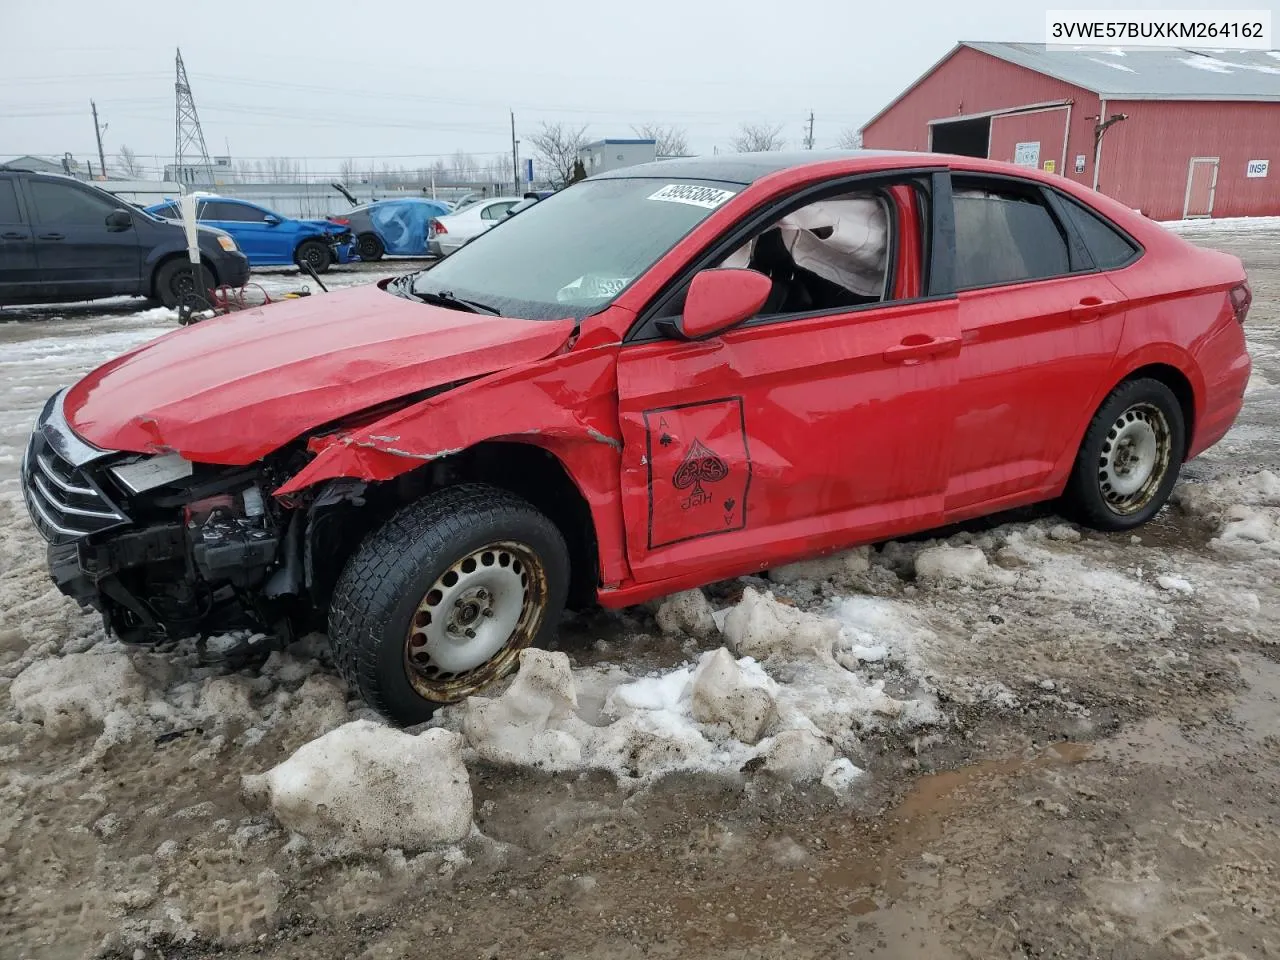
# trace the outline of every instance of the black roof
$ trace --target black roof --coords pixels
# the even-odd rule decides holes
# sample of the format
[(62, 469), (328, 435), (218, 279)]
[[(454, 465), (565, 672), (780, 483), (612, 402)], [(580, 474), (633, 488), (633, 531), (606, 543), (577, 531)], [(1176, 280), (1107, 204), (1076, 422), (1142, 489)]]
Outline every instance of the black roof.
[(778, 171), (838, 159), (877, 156), (909, 156), (909, 151), (872, 150), (850, 150), (846, 151), (809, 151), (738, 153), (667, 159), (612, 170), (595, 175), (589, 179), (647, 178), (660, 179), (680, 178), (687, 179), (715, 180), (746, 185)]

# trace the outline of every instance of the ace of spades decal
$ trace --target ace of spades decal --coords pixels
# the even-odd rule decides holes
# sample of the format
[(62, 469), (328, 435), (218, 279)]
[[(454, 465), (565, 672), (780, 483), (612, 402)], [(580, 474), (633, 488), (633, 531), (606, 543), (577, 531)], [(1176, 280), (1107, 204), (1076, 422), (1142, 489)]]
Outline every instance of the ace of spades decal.
[(649, 495), (648, 547), (652, 549), (692, 539), (740, 530), (746, 527), (751, 468), (741, 397), (733, 397), (644, 411)]

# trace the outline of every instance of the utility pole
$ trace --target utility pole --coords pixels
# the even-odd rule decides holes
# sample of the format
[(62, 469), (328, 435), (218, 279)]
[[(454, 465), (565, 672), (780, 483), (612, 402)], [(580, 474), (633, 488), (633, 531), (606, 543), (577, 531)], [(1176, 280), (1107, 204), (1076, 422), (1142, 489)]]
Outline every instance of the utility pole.
[(814, 143), (814, 114), (811, 109), (808, 120), (808, 134), (805, 142), (807, 150), (812, 150)]
[(103, 127), (99, 125), (96, 104), (91, 98), (91, 105), (101, 169), (102, 174), (105, 180), (106, 171), (105, 158), (102, 137)]
[(514, 115), (514, 110), (510, 111), (512, 146), (513, 179), (514, 191), (514, 195), (520, 195), (520, 182), (518, 156), (518, 142), (516, 138)]

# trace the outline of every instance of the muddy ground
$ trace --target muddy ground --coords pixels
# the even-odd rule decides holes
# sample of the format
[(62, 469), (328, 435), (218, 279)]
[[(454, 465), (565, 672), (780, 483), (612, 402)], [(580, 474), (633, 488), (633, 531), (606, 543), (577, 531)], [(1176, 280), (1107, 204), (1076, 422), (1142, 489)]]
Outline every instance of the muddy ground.
[[(278, 764), (302, 743), (363, 711), (342, 692), (317, 641), (237, 677), (245, 697), (214, 701), (207, 685), (230, 671), (198, 664), (190, 648), (130, 655), (156, 698), (58, 730), (21, 718), (9, 701), (10, 679), (30, 664), (80, 650), (112, 650), (95, 623), (50, 590), (43, 578), (42, 548), (16, 498), (14, 449), (44, 396), (94, 363), (166, 326), (126, 305), (111, 313), (35, 311), (0, 329), (3, 406), (0, 449), (0, 958), (159, 957), (387, 958), (416, 957), (934, 957), (1268, 958), (1280, 953), (1280, 552), (1267, 532), (1243, 539), (1225, 537), (1232, 501), (1194, 496), (1244, 478), (1251, 517), (1275, 525), (1276, 490), (1253, 475), (1280, 468), (1280, 231), (1210, 226), (1192, 238), (1243, 257), (1256, 291), (1248, 328), (1256, 369), (1244, 414), (1229, 438), (1185, 469), (1181, 500), (1136, 537), (1070, 533), (1043, 510), (944, 534), (980, 546), (994, 573), (955, 585), (917, 582), (911, 568), (919, 544), (884, 545), (856, 584), (805, 583), (775, 589), (802, 608), (848, 593), (896, 602), (922, 625), (918, 658), (880, 667), (888, 688), (928, 685), (942, 719), (916, 730), (867, 730), (852, 759), (868, 772), (850, 794), (780, 781), (753, 767), (729, 776), (676, 774), (639, 789), (622, 789), (605, 773), (546, 775), (470, 762), (477, 832), (457, 847), (418, 854), (386, 850), (336, 856), (299, 840), (242, 797), (240, 777)], [(635, 671), (670, 668), (719, 643), (661, 636), (648, 611), (587, 615), (568, 625), (560, 646), (578, 664), (627, 661)], [(726, 584), (712, 595), (732, 597), (741, 584)]]

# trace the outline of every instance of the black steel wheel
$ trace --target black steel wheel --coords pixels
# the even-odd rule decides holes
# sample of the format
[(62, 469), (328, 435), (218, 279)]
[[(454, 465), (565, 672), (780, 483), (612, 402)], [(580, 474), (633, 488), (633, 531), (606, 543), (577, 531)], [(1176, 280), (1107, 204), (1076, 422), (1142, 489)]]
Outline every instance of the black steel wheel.
[(326, 244), (317, 240), (308, 240), (299, 245), (295, 255), (295, 262), (300, 266), (305, 263), (317, 274), (322, 274), (328, 270), (332, 261), (332, 253)]
[(358, 236), (358, 253), (362, 261), (378, 261), (385, 255), (385, 249), (383, 243), (377, 235), (372, 233), (365, 233)]
[(157, 271), (154, 284), (155, 294), (166, 307), (176, 309), (184, 302), (198, 298), (203, 301), (210, 301), (215, 284), (215, 279), (209, 268), (202, 264), (197, 267), (185, 257), (175, 257), (163, 263)]

